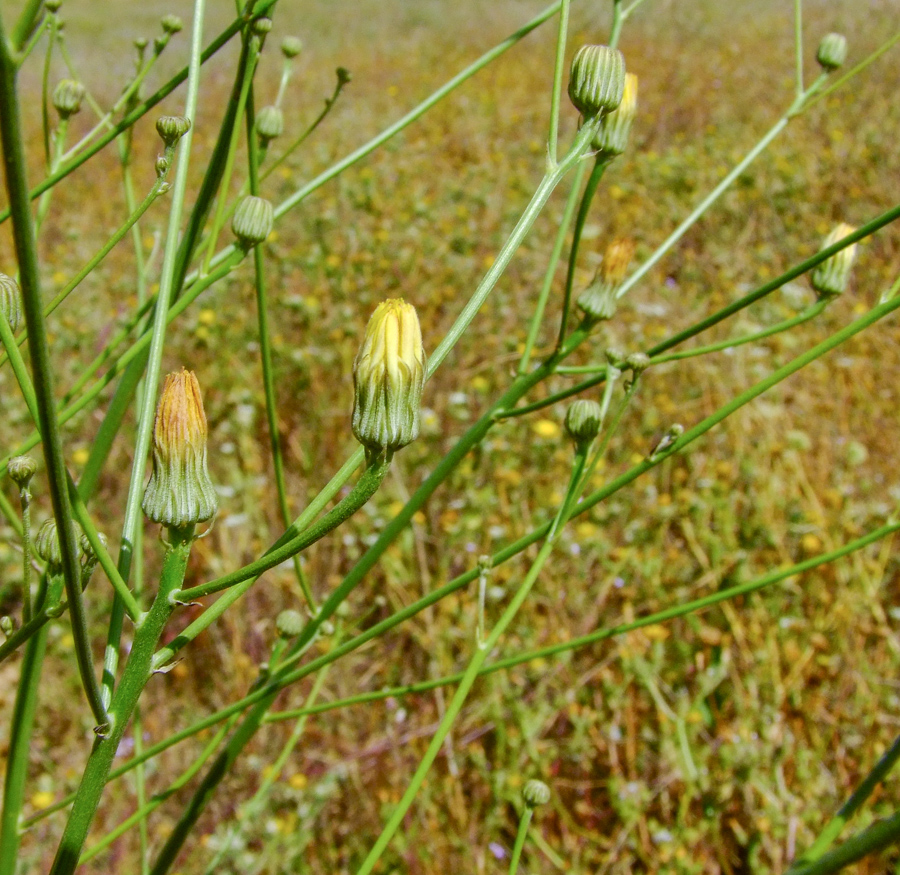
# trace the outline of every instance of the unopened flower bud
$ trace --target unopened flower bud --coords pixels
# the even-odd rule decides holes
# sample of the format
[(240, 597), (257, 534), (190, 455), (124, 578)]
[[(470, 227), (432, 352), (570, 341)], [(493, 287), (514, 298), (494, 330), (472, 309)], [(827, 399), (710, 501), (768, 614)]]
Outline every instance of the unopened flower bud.
[(568, 91), (572, 103), (586, 117), (607, 113), (615, 109), (622, 100), (625, 83), (625, 67), (624, 58), (621, 52), (608, 46), (586, 45), (579, 49), (572, 61)]
[(210, 519), (217, 511), (217, 499), (207, 468), (207, 423), (198, 382), (193, 372), (183, 370), (167, 375), (158, 404), (154, 426), (152, 451), (153, 455), (152, 475), (144, 493), (142, 505), (145, 515), (155, 522), (172, 527), (192, 525)]
[(134, 39), (133, 43), (138, 52), (143, 53), (146, 48), (148, 44), (148, 39), (145, 37), (138, 37)]
[[(33, 543), (35, 554), (46, 562), (51, 573), (59, 573), (62, 567), (62, 557), (56, 522), (52, 518), (45, 521), (40, 528), (34, 538)], [(76, 541), (76, 557), (79, 552)], [(76, 523), (76, 532), (78, 528)]]
[(271, 31), (273, 24), (272, 19), (265, 17), (261, 17), (254, 20), (251, 25), (251, 29), (253, 34), (259, 37), (264, 37)]
[(622, 99), (618, 107), (605, 115), (602, 120), (600, 128), (591, 145), (598, 160), (610, 160), (626, 151), (631, 127), (637, 112), (638, 77), (632, 73), (626, 73)]
[[(83, 588), (87, 585), (99, 561), (99, 557), (86, 534), (82, 534), (79, 543), (82, 555), (81, 568), (81, 583)], [(98, 540), (105, 551), (108, 543), (105, 534), (98, 532), (97, 535)]]
[(551, 793), (549, 786), (541, 780), (533, 779), (526, 782), (522, 790), (523, 799), (528, 807), (533, 808), (545, 804), (549, 801)]
[(170, 165), (169, 159), (164, 156), (158, 156), (155, 163), (155, 169), (158, 180), (164, 178), (169, 171)]
[(302, 50), (302, 42), (297, 36), (287, 36), (282, 40), (281, 47), (281, 51), (285, 58), (291, 59), (299, 55)]
[(252, 196), (246, 196), (237, 206), (232, 221), (232, 230), (243, 248), (248, 249), (266, 240), (272, 229), (273, 223), (273, 208), (271, 202), (263, 198)]
[(624, 361), (624, 365), (633, 372), (634, 376), (638, 376), (650, 366), (652, 360), (644, 353), (640, 352), (636, 352), (629, 355)]
[(276, 106), (266, 106), (261, 109), (257, 115), (255, 120), (257, 132), (261, 141), (265, 144), (282, 134), (284, 122), (282, 110)]
[(303, 615), (299, 611), (288, 609), (279, 613), (276, 619), (276, 629), (280, 637), (288, 639), (293, 638), (300, 634), (306, 625)]
[(59, 82), (54, 90), (52, 97), (52, 103), (63, 121), (79, 111), (85, 94), (85, 88), (78, 80), (64, 79)]
[(165, 33), (172, 35), (179, 32), (183, 29), (183, 24), (182, 20), (179, 16), (172, 14), (166, 14), (161, 20), (161, 25)]
[(336, 75), (339, 86), (342, 87), (352, 81), (352, 76), (349, 70), (341, 66), (336, 68)]
[[(838, 252), (819, 264), (813, 271), (810, 278), (811, 284), (816, 292), (819, 299), (828, 298), (839, 295), (845, 291), (849, 280), (850, 273), (856, 254), (857, 244), (853, 243)], [(847, 223), (839, 223), (823, 241), (820, 251), (833, 245), (857, 229)]]
[(413, 306), (398, 298), (387, 300), (378, 305), (367, 325), (363, 341), (353, 365), (355, 397), (352, 419), (353, 434), (366, 448), (375, 452), (397, 450), (414, 440), (419, 432), (421, 399), (425, 377), (425, 356), (418, 316)]
[(844, 35), (837, 33), (828, 33), (822, 38), (817, 51), (817, 60), (823, 70), (830, 72), (842, 66), (846, 60), (847, 52), (847, 41)]
[(19, 487), (20, 491), (27, 490), (37, 468), (36, 460), (29, 456), (23, 455), (10, 458), (7, 464), (7, 472), (11, 480)]
[(17, 282), (6, 274), (0, 273), (0, 316), (5, 318), (13, 332), (17, 330), (21, 316), (21, 307), (20, 290)]
[(183, 116), (163, 116), (157, 119), (156, 126), (157, 131), (164, 143), (166, 147), (170, 147), (177, 143), (179, 139), (187, 133), (191, 128), (191, 120)]
[(581, 293), (576, 303), (590, 320), (599, 321), (611, 319), (617, 307), (617, 295), (635, 250), (635, 243), (630, 238), (620, 238), (611, 243), (604, 254), (603, 259), (592, 283)]
[(584, 399), (579, 399), (572, 403), (567, 410), (565, 420), (565, 428), (568, 435), (579, 448), (586, 448), (599, 432), (602, 421), (602, 409), (596, 401)]
[(13, 633), (15, 628), (12, 618), (6, 615), (2, 615), (0, 618), (0, 629), (7, 640)]
[(44, 5), (48, 12), (55, 13), (60, 9), (62, 4), (61, 0), (45, 0)]

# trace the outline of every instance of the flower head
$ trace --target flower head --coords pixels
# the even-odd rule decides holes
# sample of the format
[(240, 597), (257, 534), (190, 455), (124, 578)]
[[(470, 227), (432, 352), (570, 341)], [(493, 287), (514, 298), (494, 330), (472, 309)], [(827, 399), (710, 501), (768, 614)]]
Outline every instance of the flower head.
[[(853, 243), (833, 255), (822, 262), (814, 269), (810, 279), (812, 285), (820, 299), (832, 297), (843, 293), (846, 289), (849, 279), (851, 269), (856, 256), (857, 244)], [(821, 249), (826, 249), (856, 230), (853, 226), (845, 223), (839, 223), (823, 241)]]
[(625, 66), (623, 54), (616, 49), (607, 46), (595, 45), (584, 45), (578, 51), (572, 60), (568, 90), (570, 99), (577, 109), (586, 117), (607, 113), (615, 109), (621, 102), (625, 83)]
[(637, 112), (638, 76), (632, 73), (626, 73), (622, 99), (618, 107), (604, 116), (599, 130), (592, 143), (592, 148), (596, 151), (598, 160), (609, 160), (625, 152), (628, 142), (631, 127)]
[(164, 525), (178, 527), (195, 524), (211, 518), (217, 510), (217, 499), (207, 468), (207, 423), (198, 382), (193, 372), (183, 369), (180, 373), (169, 374), (166, 378), (156, 412), (152, 445), (153, 465), (151, 477), (145, 491), (142, 506), (145, 514), (153, 521)]
[(415, 308), (401, 299), (389, 299), (378, 305), (368, 323), (362, 345), (354, 361), (355, 399), (352, 420), (353, 435), (368, 449), (375, 451), (394, 451), (410, 443), (419, 433), (421, 399), (425, 377), (425, 359), (419, 322)]

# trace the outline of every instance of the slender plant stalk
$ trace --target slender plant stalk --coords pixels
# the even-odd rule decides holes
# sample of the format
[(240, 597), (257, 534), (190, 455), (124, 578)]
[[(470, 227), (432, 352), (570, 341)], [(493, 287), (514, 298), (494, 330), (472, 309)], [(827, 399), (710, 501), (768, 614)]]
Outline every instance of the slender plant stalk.
[(151, 675), (152, 655), (159, 637), (174, 608), (171, 596), (182, 584), (193, 539), (193, 526), (169, 529), (169, 544), (164, 561), (157, 594), (150, 610), (137, 627), (132, 647), (119, 684), (115, 690), (110, 704), (108, 733), (96, 741), (88, 761), (51, 870), (49, 875), (70, 875), (76, 868), (115, 755), (141, 693)]
[(41, 673), (47, 640), (48, 627), (44, 625), (29, 640), (24, 652), (10, 725), (9, 747), (6, 762), (2, 814), (0, 818), (0, 875), (15, 875), (20, 839), (19, 820), (24, 799), (32, 732), (37, 704)]
[(529, 826), (533, 816), (533, 807), (526, 805), (521, 815), (515, 843), (511, 854), (509, 870), (509, 875), (516, 875), (521, 854), (527, 837)]
[(560, 103), (562, 84), (565, 68), (565, 59), (567, 40), (567, 33), (569, 14), (569, 0), (562, 0), (560, 6), (553, 83), (551, 91), (551, 101), (547, 153), (548, 168), (554, 167), (557, 161), (558, 136)]
[(875, 821), (872, 825), (858, 833), (835, 849), (825, 854), (817, 861), (789, 870), (792, 875), (830, 875), (869, 855), (885, 849), (900, 841), (900, 811), (887, 818)]
[[(106, 716), (94, 670), (80, 583), (80, 573), (60, 431), (55, 411), (53, 377), (42, 307), (36, 245), (28, 192), (16, 81), (16, 66), (10, 53), (0, 16), (0, 139), (2, 143), (6, 185), (13, 217), (13, 236), (20, 274), (24, 315), (29, 332), (29, 347), (50, 495), (58, 531), (75, 651), (80, 675), (87, 699), (98, 725), (105, 724)], [(17, 45), (20, 34), (13, 34), (13, 45)]]

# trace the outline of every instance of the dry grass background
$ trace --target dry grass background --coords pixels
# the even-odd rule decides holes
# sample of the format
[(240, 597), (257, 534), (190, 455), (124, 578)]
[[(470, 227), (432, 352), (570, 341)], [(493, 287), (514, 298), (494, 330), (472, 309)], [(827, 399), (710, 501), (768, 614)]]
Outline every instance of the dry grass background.
[[(528, 846), (524, 872), (777, 872), (801, 849), (895, 736), (900, 722), (897, 552), (885, 543), (744, 600), (481, 681), (380, 872), (505, 872), (522, 781), (541, 776), (554, 792), (535, 820), (544, 847)], [(351, 360), (368, 313), (384, 297), (402, 295), (418, 307), (428, 348), (442, 337), (506, 236), (541, 175), (554, 37), (545, 26), (397, 138), (286, 216), (267, 245), (281, 428), (293, 511), (299, 511), (350, 451)], [(502, 647), (505, 654), (560, 641), (697, 596), (836, 546), (884, 521), (900, 497), (893, 452), (898, 442), (898, 329), (890, 319), (808, 368), (575, 524)], [(628, 233), (645, 257), (791, 102), (793, 62), (789, 12), (782, 3), (648, 2), (624, 31), (621, 47), (642, 88), (631, 150), (607, 172), (589, 223), (576, 286), (587, 283), (606, 241)], [(808, 256), (837, 219), (860, 224), (898, 201), (896, 51), (797, 121), (624, 302), (617, 319), (578, 360), (593, 361), (606, 346), (640, 350)], [(258, 106), (275, 95), (279, 36), (297, 32), (307, 44), (286, 102), (287, 140), (319, 109), (340, 63), (355, 77), (332, 117), (264, 193), (277, 201), (387, 124), (541, 7), (536, 2), (318, 2), (279, 7), (257, 85)], [(220, 873), (350, 872), (368, 849), (390, 805), (398, 799), (443, 709), (440, 692), (325, 713), (312, 719), (262, 814), (248, 823)], [(561, 407), (499, 425), (441, 489), (350, 600), (342, 627), (367, 626), (547, 519), (569, 464)], [(211, 470), (223, 493), (217, 526), (193, 553), (189, 577), (195, 584), (251, 560), (280, 530), (266, 434), (250, 272), (244, 267), (189, 310), (172, 333), (163, 365), (197, 370), (211, 425)], [(305, 568), (319, 595), (333, 587), (400, 503), (511, 377), (563, 204), (559, 191), (468, 335), (427, 388), (424, 437), (401, 453), (383, 490), (354, 520), (305, 554)], [(647, 452), (654, 434), (676, 421), (688, 425), (876, 302), (900, 268), (896, 229), (888, 227), (862, 248), (851, 291), (801, 331), (727, 353), (654, 368), (596, 477), (598, 485)], [(291, 570), (273, 570), (146, 692), (146, 739), (158, 740), (242, 694), (269, 653), (277, 612), (300, 604)], [(331, 669), (324, 700), (454, 672), (466, 664), (474, 636), (475, 592), (466, 589)], [(32, 757), (31, 812), (75, 787), (92, 726), (70, 663), (67, 627), (53, 628)], [(100, 155), (58, 187), (40, 248), (48, 296), (93, 253), (124, 215), (114, 153)], [(128, 68), (131, 37), (155, 33), (157, 12), (191, 13), (185, 2), (150, 11), (141, 3), (106, 5), (68, 0), (64, 6), (69, 45), (100, 102), (112, 101)], [(134, 305), (132, 253), (122, 244), (50, 322), (62, 389), (95, 354), (103, 337)], [(200, 874), (291, 728), (267, 726), (220, 789), (179, 872)], [(817, 37), (831, 29), (847, 33), (854, 63), (891, 34), (894, 4), (808, 3), (808, 76)], [(130, 424), (114, 447), (94, 510), (103, 530), (116, 534), (130, 460)], [(193, 163), (199, 176), (231, 74), (227, 52), (205, 73)], [(803, 280), (712, 332), (715, 339), (777, 322), (813, 299)], [(25, 835), (23, 872), (45, 871), (62, 825), (55, 814)], [(28, 430), (8, 370), (0, 372), (3, 446), (11, 448)], [(110, 786), (95, 827), (98, 838), (133, 810), (131, 777)], [(576, 3), (572, 42), (603, 40), (608, 4)], [(147, 775), (158, 791), (199, 752), (198, 740), (166, 752)], [(84, 867), (84, 872), (137, 872), (135, 835)], [(100, 422), (90, 413), (66, 430), (68, 459), (77, 470)], [(137, 178), (150, 185), (157, 143), (150, 118), (137, 128)], [(88, 592), (99, 657), (109, 594), (99, 578)], [(493, 573), (500, 602), (527, 567), (527, 554)], [(178, 816), (178, 795), (150, 819), (151, 838), (162, 838)], [(18, 665), (0, 666), (0, 715), (10, 712)], [(0, 545), (2, 582), (15, 580), (17, 557), (5, 528)], [(148, 254), (164, 226), (166, 207), (158, 206), (142, 224)], [(891, 778), (870, 808), (876, 814), (894, 810), (898, 784)], [(161, 558), (150, 526), (145, 549), (149, 581)], [(165, 53), (172, 70), (187, 41), (182, 33)], [(10, 264), (9, 228), (1, 226), (0, 267)], [(897, 858), (890, 853), (858, 871), (886, 872)], [(300, 705), (309, 686), (285, 692), (278, 705)], [(34, 101), (25, 111), (35, 133), (40, 110)], [(211, 21), (223, 23), (231, 5), (218, 4)], [(565, 108), (563, 130), (572, 135), (575, 113)]]

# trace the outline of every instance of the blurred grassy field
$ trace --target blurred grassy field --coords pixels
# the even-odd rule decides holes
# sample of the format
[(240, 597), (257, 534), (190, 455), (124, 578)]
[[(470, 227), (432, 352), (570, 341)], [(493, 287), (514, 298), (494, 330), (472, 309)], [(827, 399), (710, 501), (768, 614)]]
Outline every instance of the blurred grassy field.
[[(523, 869), (530, 873), (739, 873), (779, 871), (801, 850), (894, 738), (900, 724), (897, 550), (886, 543), (721, 608), (482, 680), (380, 872), (506, 872), (523, 780), (540, 776), (553, 788), (552, 802), (538, 813)], [(436, 346), (481, 277), (542, 176), (554, 36), (546, 25), (401, 135), (284, 218), (267, 245), (281, 428), (293, 511), (299, 512), (355, 446), (349, 427), (352, 359), (367, 316), (381, 298), (402, 295), (419, 309), (427, 348)], [(787, 381), (690, 448), (574, 524), (503, 645), (504, 655), (570, 638), (702, 595), (831, 548), (880, 524), (896, 507), (900, 333), (890, 318)], [(860, 224), (899, 202), (897, 49), (798, 120), (625, 300), (616, 319), (576, 358), (595, 362), (605, 347), (640, 350), (808, 257), (837, 220)], [(621, 37), (628, 68), (640, 76), (640, 112), (629, 151), (606, 173), (588, 227), (575, 287), (586, 285), (608, 240), (627, 233), (645, 258), (792, 101), (793, 61), (789, 3), (647, 2)], [(277, 89), (279, 37), (296, 32), (306, 43), (286, 103), (286, 142), (316, 114), (340, 64), (354, 75), (334, 114), (264, 191), (276, 202), (388, 124), (542, 7), (531, 0), (316, 3), (281, 4), (256, 86), (259, 106)], [(317, 715), (279, 780), (264, 813), (246, 825), (222, 873), (351, 872), (403, 790), (443, 710), (443, 693), (433, 693)], [(343, 629), (368, 626), (523, 534), (552, 513), (569, 464), (560, 407), (500, 424), (442, 488), (351, 599)], [(250, 272), (244, 267), (190, 309), (172, 334), (163, 365), (197, 370), (211, 426), (211, 470), (223, 493), (216, 527), (195, 549), (188, 576), (195, 584), (251, 560), (280, 530), (268, 452)], [(345, 527), (304, 554), (305, 568), (319, 596), (331, 589), (453, 442), (508, 383), (523, 342), (566, 192), (553, 198), (479, 319), (426, 389), (425, 434), (400, 454), (382, 492)], [(647, 453), (654, 435), (676, 421), (688, 426), (875, 303), (900, 270), (897, 230), (889, 226), (862, 247), (850, 292), (800, 331), (732, 352), (653, 368), (595, 478), (598, 486)], [(158, 740), (244, 693), (272, 643), (276, 613), (300, 599), (290, 568), (274, 570), (146, 692), (145, 739)], [(329, 671), (324, 700), (455, 672), (467, 663), (474, 636), (475, 589), (455, 595)], [(95, 158), (57, 189), (40, 247), (48, 298), (101, 244), (125, 214), (114, 153)], [(75, 788), (92, 725), (69, 663), (70, 637), (64, 623), (52, 629), (27, 815)], [(158, 11), (190, 16), (190, 5), (103, 4), (66, 0), (67, 38), (84, 80), (102, 103), (115, 99), (135, 35), (154, 36)], [(61, 393), (96, 354), (103, 336), (134, 307), (133, 253), (123, 243), (50, 321)], [(182, 875), (201, 873), (292, 726), (265, 727), (201, 821), (201, 839), (179, 867)], [(836, 29), (848, 35), (851, 65), (891, 36), (895, 4), (807, 3), (807, 78), (819, 35)], [(205, 72), (192, 166), (199, 178), (231, 75), (227, 52)], [(118, 533), (131, 455), (131, 424), (115, 446), (94, 511), (106, 532)], [(813, 300), (801, 280), (703, 338), (705, 343), (772, 324)], [(62, 827), (56, 814), (25, 835), (22, 871), (45, 871)], [(134, 784), (126, 777), (109, 788), (94, 831), (99, 839), (134, 808)], [(2, 444), (10, 449), (29, 431), (8, 370), (2, 370)], [(571, 44), (606, 39), (607, 4), (574, 4)], [(85, 873), (136, 872), (137, 837), (129, 835), (84, 868)], [(168, 751), (147, 775), (155, 792), (197, 755), (200, 741)], [(66, 431), (68, 459), (79, 470), (101, 419), (91, 413)], [(136, 178), (150, 186), (157, 144), (151, 117), (137, 127)], [(494, 571), (495, 616), (527, 566), (527, 555)], [(150, 819), (151, 838), (167, 835), (186, 796), (177, 794)], [(109, 591), (97, 580), (89, 591), (99, 657)], [(1, 529), (0, 575), (11, 582), (19, 573), (10, 531)], [(10, 713), (18, 664), (0, 665), (0, 715)], [(148, 256), (166, 225), (162, 204), (141, 224)], [(32, 180), (40, 177), (39, 106), (35, 98), (24, 110), (35, 137)], [(898, 781), (890, 778), (869, 810), (882, 816), (896, 808)], [(145, 553), (149, 581), (161, 558), (149, 525)], [(0, 228), (0, 270), (12, 263), (8, 223)], [(164, 56), (170, 71), (184, 59), (184, 32)], [(857, 871), (885, 872), (899, 859), (892, 852)], [(302, 704), (309, 684), (284, 693), (278, 707)], [(232, 7), (211, 9), (210, 35)], [(33, 96), (39, 71), (33, 62), (23, 82)], [(563, 136), (574, 133), (575, 112), (564, 108)], [(549, 350), (557, 328), (551, 317), (540, 342)], [(41, 491), (38, 518), (50, 510)]]

